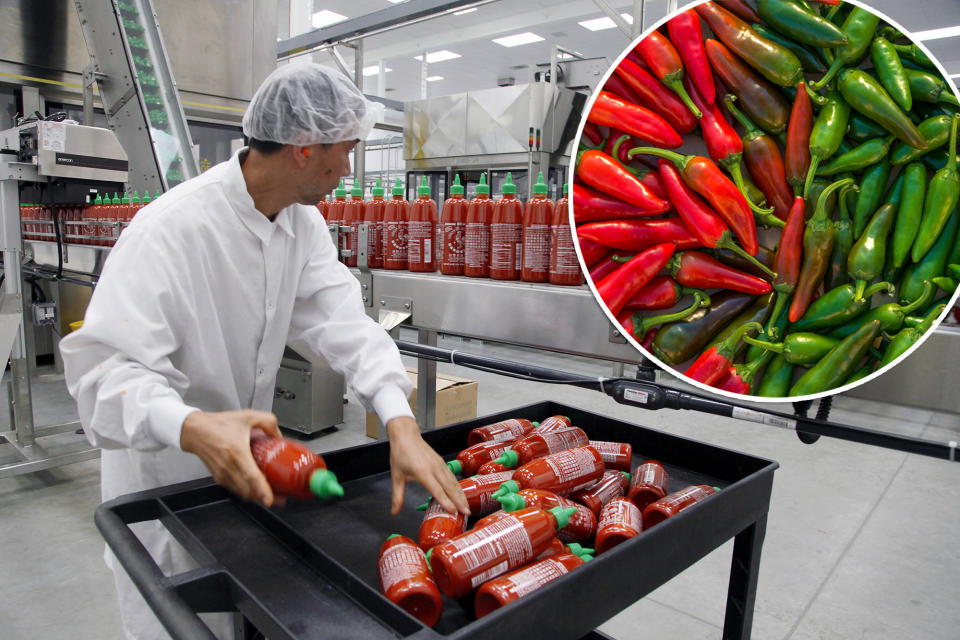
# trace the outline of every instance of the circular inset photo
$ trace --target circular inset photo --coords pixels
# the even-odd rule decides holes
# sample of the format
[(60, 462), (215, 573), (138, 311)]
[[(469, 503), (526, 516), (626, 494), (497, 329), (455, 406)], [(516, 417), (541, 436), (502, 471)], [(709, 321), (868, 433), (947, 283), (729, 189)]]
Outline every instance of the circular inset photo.
[(659, 364), (698, 386), (757, 399), (805, 399), (843, 390), (874, 377), (909, 355), (952, 308), (960, 276), (960, 176), (957, 165), (958, 98), (942, 67), (898, 25), (861, 2), (731, 1), (697, 3), (669, 16), (625, 50), (587, 104), (578, 139), (579, 149), (572, 173), (571, 216), (583, 269), (599, 302), (624, 335)]

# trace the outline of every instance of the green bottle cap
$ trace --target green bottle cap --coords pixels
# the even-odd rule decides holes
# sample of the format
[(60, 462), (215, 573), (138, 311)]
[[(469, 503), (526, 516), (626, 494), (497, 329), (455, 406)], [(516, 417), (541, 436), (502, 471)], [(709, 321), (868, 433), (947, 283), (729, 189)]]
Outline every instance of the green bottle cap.
[(627, 478), (628, 482), (632, 482), (632, 474), (628, 472), (621, 471), (622, 474)]
[(520, 489), (518, 484), (512, 480), (508, 480), (501, 484), (499, 488), (492, 494), (493, 498), (497, 499), (510, 493), (517, 493)]
[(569, 184), (565, 183), (563, 186), (562, 192), (564, 196), (567, 196), (569, 191)]
[(431, 562), (433, 547), (426, 552), (425, 557), (426, 563), (432, 574), (432, 567)]
[(541, 170), (538, 174), (538, 181), (534, 184), (533, 189), (533, 193), (537, 195), (545, 195), (548, 190), (548, 185), (544, 181), (543, 174)]
[(501, 194), (516, 194), (516, 187), (512, 180), (512, 172), (508, 172), (506, 178), (505, 184), (501, 187)]
[(160, 189), (158, 189), (155, 191), (155, 195), (153, 196), (153, 200), (155, 200), (161, 197), (161, 193)]
[(430, 502), (429, 500), (425, 502), (417, 507), (416, 506), (416, 510), (421, 511), (426, 511), (429, 506)]
[(578, 556), (582, 561), (587, 562), (588, 562), (594, 559), (594, 556), (590, 554), (585, 554)]
[(309, 485), (311, 492), (321, 498), (341, 497), (345, 494), (342, 487), (338, 482), (334, 473), (327, 469), (317, 469), (311, 475)]
[(363, 191), (362, 186), (355, 182), (350, 190), (351, 198), (355, 200), (362, 199), (363, 195)]
[(137, 191), (135, 191), (131, 201), (135, 204), (141, 204), (142, 202)]
[(341, 179), (338, 187), (334, 191), (335, 197), (341, 198), (345, 198), (346, 194), (346, 189), (345, 191), (343, 180)]
[(489, 186), (486, 181), (486, 175), (484, 172), (480, 177), (476, 190), (476, 195), (484, 194), (489, 195), (490, 191)]
[(375, 197), (379, 196), (383, 196), (385, 191), (382, 187), (380, 178), (377, 178), (375, 187), (372, 190), (372, 195)]
[(462, 196), (464, 193), (464, 188), (461, 184), (460, 179), (458, 174), (454, 179), (454, 183), (451, 187), (451, 195), (458, 195)]
[(146, 190), (142, 202), (145, 205), (151, 202), (151, 198), (148, 190)]
[(115, 192), (111, 202), (113, 204), (121, 204), (121, 201), (119, 197), (117, 192)]
[(519, 461), (519, 457), (516, 451), (511, 449), (503, 452), (494, 462), (511, 468), (517, 465)]
[(418, 196), (425, 195), (430, 196), (431, 192), (430, 188), (427, 183), (427, 177), (423, 175), (422, 181), (420, 186), (418, 186), (417, 191)]
[(446, 463), (449, 469), (456, 475), (460, 475), (462, 472), (462, 463), (458, 460), (453, 460)]
[(98, 194), (95, 199), (94, 201), (94, 205), (102, 205), (103, 203), (102, 199), (100, 194)]
[(390, 534), (392, 535), (388, 536), (387, 540), (389, 540), (396, 537), (402, 537), (401, 534)]
[(571, 543), (567, 543), (566, 545), (570, 552), (575, 555), (580, 556), (587, 554), (591, 554), (595, 553), (595, 549), (591, 548), (584, 547), (578, 543), (573, 542)]
[(714, 492), (719, 492), (722, 490), (719, 487), (715, 486), (711, 487), (716, 491)]
[(534, 427), (538, 427), (540, 423), (536, 421), (532, 421), (531, 423)]
[(499, 497), (497, 499), (500, 503), (504, 511), (511, 512), (524, 508), (526, 505), (524, 498), (516, 493), (509, 493)]
[(129, 196), (125, 193), (121, 200), (122, 205), (123, 204), (130, 204), (131, 200)]
[(566, 508), (557, 507), (547, 510), (555, 517), (557, 524), (557, 530), (565, 528), (569, 522), (569, 518), (578, 510), (574, 507)]
[(401, 195), (401, 196), (405, 195), (405, 190), (401, 183), (400, 178), (397, 178), (396, 182), (392, 190), (392, 195), (396, 196), (397, 195)]

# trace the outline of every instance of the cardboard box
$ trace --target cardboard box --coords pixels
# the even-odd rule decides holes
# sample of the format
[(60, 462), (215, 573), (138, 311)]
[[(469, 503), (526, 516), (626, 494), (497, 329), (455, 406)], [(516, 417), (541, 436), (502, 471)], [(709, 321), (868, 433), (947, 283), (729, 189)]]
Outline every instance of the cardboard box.
[[(478, 396), (478, 382), (471, 380), (445, 375), (438, 373), (436, 377), (436, 426), (440, 427), (461, 421), (477, 418)], [(407, 367), (407, 373), (413, 385), (413, 390), (408, 401), (415, 416), (417, 412), (418, 386), (416, 369)], [(367, 412), (366, 417), (366, 433), (368, 437), (378, 438), (378, 417), (373, 413)]]

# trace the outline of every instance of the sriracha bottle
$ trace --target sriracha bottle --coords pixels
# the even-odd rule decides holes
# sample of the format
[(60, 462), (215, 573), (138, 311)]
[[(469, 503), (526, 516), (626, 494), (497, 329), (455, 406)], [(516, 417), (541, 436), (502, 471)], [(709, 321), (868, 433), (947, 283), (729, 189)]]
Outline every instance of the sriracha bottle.
[(548, 188), (541, 171), (538, 175), (538, 181), (533, 185), (533, 197), (525, 203), (522, 221), (522, 261), (521, 280), (529, 282), (546, 282), (548, 278), (551, 240), (551, 227), (554, 205), (546, 196)]
[(535, 432), (513, 443), (510, 449), (506, 451), (494, 461), (507, 466), (523, 465), (533, 460), (568, 449), (587, 445), (589, 441), (585, 432), (577, 427), (569, 427), (548, 432)]
[[(117, 239), (132, 218), (133, 207), (131, 198), (126, 192), (121, 201), (121, 206), (118, 212), (117, 221), (119, 224), (115, 231)], [(115, 240), (110, 244), (115, 244)]]
[(90, 245), (95, 243), (92, 236), (96, 236), (98, 229), (96, 223), (99, 219), (99, 213), (103, 205), (102, 197), (98, 193), (91, 206), (84, 208), (81, 218), (84, 223), (81, 228), (81, 234), (83, 237), (80, 244)]
[(322, 458), (303, 445), (288, 439), (271, 437), (259, 429), (253, 429), (251, 436), (251, 448), (254, 459), (265, 475), (269, 484), (277, 494), (300, 499), (309, 499), (315, 496), (325, 498), (343, 495), (343, 490), (337, 481), (334, 473), (327, 469)]
[(465, 232), (464, 275), (471, 277), (488, 277), (490, 260), (490, 227), (495, 206), (494, 201), (489, 198), (489, 187), (486, 181), (486, 174), (481, 174), (479, 182), (476, 188), (476, 196), (468, 205)]
[(616, 442), (596, 441), (590, 440), (589, 445), (594, 447), (600, 453), (607, 469), (630, 472), (632, 464), (632, 446), (628, 443)]
[(441, 591), (449, 597), (456, 598), (465, 596), (482, 583), (496, 576), (528, 563), (548, 547), (557, 530), (565, 527), (574, 510), (555, 508), (547, 511), (537, 508), (526, 508), (510, 514), (481, 528), (472, 530), (434, 547), (431, 554), (430, 564), (436, 581)]
[(555, 507), (566, 508), (572, 508), (576, 510), (570, 517), (567, 525), (558, 531), (558, 537), (565, 542), (576, 542), (591, 539), (595, 536), (597, 529), (597, 519), (594, 513), (587, 507), (548, 491), (536, 489), (523, 489), (516, 493), (511, 493), (498, 498), (505, 511), (511, 512), (527, 507), (537, 507), (547, 510)]
[(408, 203), (404, 197), (404, 189), (398, 177), (392, 191), (392, 199), (385, 204), (382, 230), (383, 238), (383, 268), (394, 270), (402, 270), (407, 268), (408, 260), (408, 246), (407, 229)]
[(644, 529), (640, 511), (635, 505), (625, 498), (615, 498), (605, 505), (601, 511), (595, 543), (596, 552), (600, 554), (637, 535)]
[(501, 508), (500, 503), (492, 497), (502, 484), (513, 477), (514, 471), (505, 472), (474, 476), (460, 480), (459, 484), (463, 490), (472, 514), (477, 515), (486, 515)]
[(436, 230), (438, 223), (437, 207), (435, 201), (430, 198), (431, 190), (427, 183), (427, 177), (423, 176), (421, 185), (417, 189), (418, 199), (411, 203), (409, 208), (407, 230), (408, 254), (408, 270), (415, 272), (431, 272), (436, 270)]
[(427, 551), (440, 543), (463, 533), (466, 527), (466, 516), (460, 513), (451, 513), (447, 511), (435, 500), (431, 499), (427, 508), (418, 533), (418, 543), (421, 549)]
[(471, 529), (471, 531), (479, 529), (498, 521), (510, 515), (509, 513), (501, 509), (500, 509), (479, 519)]
[(461, 185), (459, 175), (457, 175), (450, 190), (452, 196), (445, 201), (440, 219), (440, 232), (437, 239), (442, 245), (440, 261), (440, 272), (445, 275), (464, 275), (464, 237), (467, 215), (468, 203), (463, 197), (464, 189)]
[(551, 222), (551, 238), (550, 261), (548, 281), (552, 284), (565, 285), (578, 285), (584, 282), (583, 275), (577, 257), (569, 221), (569, 211), (568, 184), (563, 185), (563, 197), (557, 201), (554, 207)]
[[(346, 191), (344, 187), (343, 181), (341, 178), (339, 185), (334, 191), (334, 201), (327, 207), (326, 214), (326, 220), (328, 225), (336, 225), (339, 232), (339, 226), (344, 223), (344, 212), (346, 205)], [(337, 248), (338, 259), (342, 262), (344, 258), (340, 257), (340, 251), (344, 248), (345, 234), (340, 233), (338, 236), (339, 240)]]
[(602, 507), (614, 498), (626, 496), (630, 481), (630, 474), (622, 471), (606, 471), (598, 482), (591, 486), (570, 495), (572, 499), (585, 505), (593, 511), (596, 516), (600, 515)]
[(491, 243), (490, 278), (502, 280), (519, 280), (522, 254), (521, 248), (523, 208), (521, 203), (516, 197), (516, 187), (512, 181), (512, 173), (508, 172), (505, 184), (501, 187), (502, 198), (495, 203), (491, 224)]
[(548, 432), (569, 427), (573, 425), (568, 417), (558, 415), (556, 416), (551, 416), (541, 421), (534, 431), (538, 433)]
[(447, 466), (456, 475), (470, 476), (475, 475), (480, 466), (495, 459), (508, 449), (516, 439), (508, 440), (495, 440), (474, 444), (461, 451), (454, 460), (447, 462)]
[(507, 420), (475, 428), (470, 431), (468, 435), (468, 444), (473, 445), (484, 441), (511, 440), (527, 435), (537, 427), (538, 423), (529, 421), (525, 419), (509, 419)]
[(590, 560), (592, 556), (588, 554), (580, 556), (570, 553), (564, 552), (540, 559), (526, 566), (485, 582), (477, 591), (474, 603), (475, 615), (480, 618), (555, 580)]
[(358, 263), (358, 239), (357, 226), (364, 216), (364, 204), (362, 187), (355, 182), (350, 192), (351, 199), (346, 201), (343, 210), (342, 225), (349, 228), (342, 236), (342, 249), (350, 251), (350, 255), (344, 258), (344, 263), (349, 267), (356, 267)]
[(315, 205), (320, 215), (326, 218), (325, 216), (327, 204), (324, 198)]
[(118, 234), (117, 224), (121, 218), (123, 209), (122, 201), (119, 197), (117, 192), (115, 192), (111, 207), (102, 219), (105, 225), (102, 229), (102, 235), (108, 238), (102, 243), (106, 246), (113, 246)]
[(667, 494), (669, 478), (665, 468), (658, 462), (649, 460), (637, 467), (633, 473), (632, 481), (626, 497), (642, 511), (650, 504), (666, 496)]
[(496, 499), (507, 493), (515, 493), (524, 488), (544, 489), (563, 496), (590, 486), (600, 479), (605, 471), (602, 459), (596, 450), (586, 445), (566, 450), (541, 458), (535, 459), (516, 469), (511, 479), (503, 483), (493, 495)]
[(494, 462), (492, 460), (481, 465), (476, 472), (479, 475), (483, 475), (513, 470), (509, 467), (500, 463)]
[(675, 515), (684, 509), (711, 496), (720, 491), (719, 488), (706, 485), (692, 485), (666, 496), (647, 506), (643, 511), (643, 522), (645, 527), (649, 528)]
[(368, 227), (367, 261), (370, 268), (381, 268), (383, 264), (383, 224), (386, 202), (384, 198), (384, 190), (378, 177), (375, 186), (372, 190), (372, 200), (366, 203), (363, 218)]
[(378, 559), (378, 573), (381, 589), (386, 597), (426, 625), (431, 627), (436, 624), (442, 613), (443, 604), (441, 596), (423, 553), (411, 539), (395, 533), (382, 545)]

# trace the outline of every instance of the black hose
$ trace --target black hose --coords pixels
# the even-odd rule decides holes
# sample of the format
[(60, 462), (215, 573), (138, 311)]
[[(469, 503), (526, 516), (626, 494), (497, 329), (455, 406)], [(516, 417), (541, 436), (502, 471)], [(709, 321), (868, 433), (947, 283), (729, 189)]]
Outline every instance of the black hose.
[(57, 247), (58, 265), (56, 274), (58, 279), (62, 277), (63, 269), (63, 246), (60, 231), (60, 224), (59, 217), (54, 196), (53, 183), (53, 178), (48, 178), (49, 195), (55, 238)]

